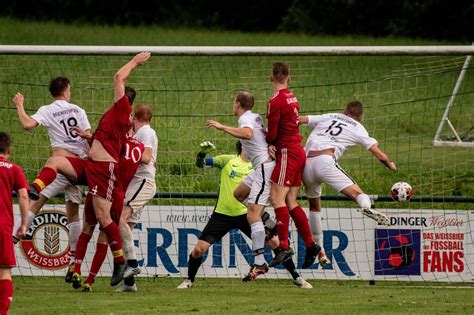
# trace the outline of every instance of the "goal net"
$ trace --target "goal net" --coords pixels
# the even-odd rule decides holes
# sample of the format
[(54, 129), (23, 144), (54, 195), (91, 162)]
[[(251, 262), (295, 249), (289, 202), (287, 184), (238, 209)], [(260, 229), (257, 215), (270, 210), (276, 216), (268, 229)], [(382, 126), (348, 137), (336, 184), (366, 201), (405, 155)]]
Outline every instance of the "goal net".
[[(234, 153), (235, 138), (206, 127), (206, 120), (210, 118), (236, 127), (237, 121), (232, 112), (233, 99), (238, 91), (247, 90), (254, 94), (256, 102), (254, 111), (264, 115), (272, 92), (269, 78), (272, 62), (287, 61), (291, 70), (290, 89), (295, 93), (301, 108), (301, 115), (342, 112), (348, 102), (357, 99), (364, 104), (364, 126), (397, 165), (398, 172), (390, 172), (363, 148), (355, 147), (347, 151), (339, 163), (374, 200), (376, 209), (389, 215), (391, 227), (380, 227), (357, 211), (356, 204), (348, 201), (326, 187), (323, 191), (324, 248), (332, 263), (323, 269), (317, 264), (301, 273), (307, 279), (381, 279), (470, 282), (474, 277), (474, 218), (472, 210), (474, 195), (474, 156), (472, 148), (433, 146), (433, 140), (466, 59), (474, 50), (472, 46), (424, 47), (117, 47), (84, 47), (0, 46), (0, 111), (2, 130), (11, 134), (14, 148), (11, 159), (23, 167), (29, 180), (33, 179), (50, 154), (49, 139), (43, 126), (28, 132), (22, 130), (11, 99), (18, 92), (25, 94), (25, 106), (29, 115), (51, 101), (47, 86), (52, 77), (65, 76), (72, 81), (72, 102), (84, 108), (94, 129), (103, 113), (113, 104), (113, 75), (136, 52), (147, 49), (153, 53), (151, 59), (131, 75), (127, 83), (138, 91), (135, 103), (151, 104), (155, 113), (151, 124), (159, 138), (156, 182), (159, 195), (145, 210), (134, 236), (143, 276), (186, 276), (188, 256), (213, 210), (218, 191), (220, 170), (216, 169), (200, 169), (195, 166), (196, 147), (204, 140), (211, 140), (218, 149), (213, 155)], [(21, 275), (63, 275), (68, 258), (68, 240), (63, 201), (60, 197), (46, 205), (29, 231), (32, 239), (16, 246), (18, 266), (13, 273)], [(252, 260), (250, 241), (239, 232), (234, 231), (211, 249), (197, 275), (204, 277), (240, 277), (246, 273)], [(449, 118), (459, 134), (470, 134), (474, 125), (474, 74), (472, 63), (467, 67), (449, 112)], [(410, 203), (397, 203), (389, 200), (390, 187), (397, 181), (406, 181), (413, 187), (415, 196)], [(304, 258), (304, 246), (292, 226), (291, 243), (296, 252), (294, 259), (299, 269)], [(275, 268), (268, 273), (268, 278), (290, 278), (285, 269)], [(96, 246), (90, 243), (82, 274), (87, 273)], [(112, 260), (109, 256), (100, 274), (109, 276)], [(302, 125), (300, 129), (306, 138), (311, 130)], [(271, 250), (264, 255), (271, 261)]]

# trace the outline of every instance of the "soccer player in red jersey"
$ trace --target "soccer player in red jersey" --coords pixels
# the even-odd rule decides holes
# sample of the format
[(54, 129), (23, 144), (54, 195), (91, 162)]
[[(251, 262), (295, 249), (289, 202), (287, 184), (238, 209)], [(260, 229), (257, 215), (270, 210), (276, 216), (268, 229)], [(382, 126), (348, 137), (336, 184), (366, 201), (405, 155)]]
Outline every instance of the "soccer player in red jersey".
[(84, 161), (76, 158), (66, 157), (50, 157), (30, 187), (30, 198), (34, 200), (38, 198), (38, 193), (55, 179), (58, 172), (66, 176), (71, 182), (79, 184), (87, 181), (89, 192), (92, 196), (92, 202), (95, 215), (102, 229), (106, 233), (109, 245), (114, 255), (114, 269), (111, 281), (112, 286), (116, 285), (122, 280), (126, 265), (122, 252), (120, 234), (117, 224), (111, 219), (110, 212), (112, 201), (112, 195), (118, 175), (118, 162), (126, 141), (127, 133), (130, 128), (130, 115), (135, 94), (134, 90), (125, 86), (126, 81), (133, 70), (147, 61), (150, 57), (150, 53), (142, 52), (135, 56), (116, 73), (114, 77), (115, 101), (113, 106), (103, 115), (94, 134), (88, 160)]
[[(119, 166), (119, 177), (113, 193), (113, 201), (111, 209), (111, 216), (114, 222), (118, 225), (120, 221), (122, 210), (124, 206), (125, 193), (129, 184), (133, 178), (138, 168), (142, 161), (143, 153), (145, 148), (142, 143), (131, 137), (126, 141), (124, 154), (120, 157)], [(74, 273), (80, 275), (82, 261), (85, 255), (87, 247), (97, 222), (92, 204), (91, 195), (89, 195), (85, 208), (85, 226), (80, 238), (80, 259), (76, 259), (74, 267)], [(83, 291), (90, 292), (95, 278), (100, 269), (107, 254), (107, 237), (102, 230), (98, 238), (96, 250), (90, 269), (89, 274), (84, 284)], [(74, 288), (81, 288), (81, 279), (77, 276), (73, 278), (72, 284)]]
[(12, 151), (11, 144), (11, 140), (8, 134), (0, 131), (0, 314), (4, 315), (8, 314), (9, 307), (13, 297), (13, 285), (11, 275), (11, 268), (16, 267), (16, 261), (14, 252), (12, 231), (13, 233), (14, 219), (12, 201), (12, 191), (18, 192), (18, 201), (20, 206), (21, 216), (21, 225), (17, 234), (20, 238), (24, 237), (27, 228), (28, 220), (28, 208), (29, 204), (28, 197), (28, 184), (21, 168), (17, 165), (9, 161), (8, 158)]
[[(268, 125), (266, 139), (270, 146), (275, 148), (276, 165), (271, 176), (271, 186), (270, 201), (275, 210), (277, 222), (277, 228), (281, 249), (269, 266), (275, 266), (294, 253), (289, 246), (289, 227), (290, 215), (294, 222), (298, 231), (305, 243), (306, 249), (304, 268), (310, 267), (321, 249), (313, 240), (306, 213), (297, 202), (298, 191), (302, 181), (302, 175), (306, 159), (305, 151), (301, 145), (302, 137), (299, 132), (299, 125), (298, 116), (300, 108), (296, 97), (288, 88), (290, 77), (288, 64), (281, 62), (273, 63), (271, 78), (273, 95), (268, 104), (267, 113)], [(270, 147), (270, 151), (275, 150)]]

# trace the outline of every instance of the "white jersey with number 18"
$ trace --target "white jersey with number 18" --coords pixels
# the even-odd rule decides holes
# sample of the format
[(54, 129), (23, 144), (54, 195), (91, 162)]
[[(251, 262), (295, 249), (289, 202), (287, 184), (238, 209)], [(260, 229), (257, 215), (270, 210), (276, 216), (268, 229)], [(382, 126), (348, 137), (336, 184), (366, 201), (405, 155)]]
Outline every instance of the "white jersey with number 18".
[(70, 127), (76, 126), (84, 130), (90, 130), (91, 128), (85, 111), (77, 105), (71, 104), (63, 100), (57, 100), (50, 104), (40, 107), (34, 115), (30, 116), (41, 125), (45, 126), (47, 129), (52, 148), (63, 148), (77, 155), (82, 158), (86, 158), (88, 154), (89, 146), (86, 140), (82, 138), (70, 130)]
[(329, 114), (317, 115), (308, 115), (308, 125), (314, 128), (307, 140), (305, 150), (306, 152), (313, 151), (319, 151), (331, 148), (335, 149), (335, 155), (337, 161), (348, 147), (360, 144), (367, 149), (378, 142), (373, 138), (369, 137), (368, 133), (364, 126), (357, 121), (346, 115), (338, 113), (327, 113)]

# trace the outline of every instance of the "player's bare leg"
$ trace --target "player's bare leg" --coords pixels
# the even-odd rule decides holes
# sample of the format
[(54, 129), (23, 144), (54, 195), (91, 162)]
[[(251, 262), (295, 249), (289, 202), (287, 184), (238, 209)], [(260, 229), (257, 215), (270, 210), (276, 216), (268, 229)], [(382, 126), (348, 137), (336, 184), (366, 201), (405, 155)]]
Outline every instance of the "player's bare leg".
[(309, 221), (312, 234), (314, 242), (320, 246), (321, 250), (318, 256), (319, 263), (321, 267), (325, 267), (326, 265), (331, 264), (331, 262), (326, 255), (323, 245), (323, 231), (321, 215), (321, 201), (320, 197), (316, 198), (308, 198), (309, 204)]
[(42, 170), (41, 170), (31, 185), (30, 183), (29, 195), (30, 199), (34, 200), (38, 200), (40, 197), (40, 193), (44, 188), (50, 184), (56, 179), (57, 173), (61, 173), (72, 183), (76, 182), (77, 178), (77, 175), (75, 170), (67, 158), (62, 156), (53, 156), (48, 159), (45, 165)]
[(92, 199), (94, 210), (95, 216), (101, 227), (104, 232), (106, 233), (109, 245), (112, 251), (114, 259), (114, 267), (113, 274), (111, 280), (111, 285), (114, 286), (118, 284), (123, 278), (124, 273), (126, 268), (126, 264), (125, 260), (123, 256), (120, 234), (118, 227), (113, 221), (110, 215), (110, 211), (112, 204), (112, 202), (98, 196), (93, 196)]
[(242, 203), (247, 199), (250, 193), (251, 189), (250, 187), (243, 183), (240, 183), (234, 191), (234, 198), (235, 198)]
[(268, 267), (265, 262), (264, 255), (265, 233), (265, 229), (261, 217), (261, 215), (265, 207), (266, 206), (254, 204), (249, 204), (248, 206), (247, 219), (250, 225), (251, 229), (252, 249), (254, 253), (254, 263), (251, 267), (250, 271), (243, 279), (243, 281), (251, 281), (255, 279), (260, 275), (268, 272)]
[(369, 196), (364, 193), (360, 187), (356, 183), (343, 189), (341, 192), (342, 193), (353, 200), (360, 206), (360, 210), (362, 214), (376, 221), (380, 225), (389, 225), (389, 221), (388, 217), (384, 214), (371, 208), (371, 201)]

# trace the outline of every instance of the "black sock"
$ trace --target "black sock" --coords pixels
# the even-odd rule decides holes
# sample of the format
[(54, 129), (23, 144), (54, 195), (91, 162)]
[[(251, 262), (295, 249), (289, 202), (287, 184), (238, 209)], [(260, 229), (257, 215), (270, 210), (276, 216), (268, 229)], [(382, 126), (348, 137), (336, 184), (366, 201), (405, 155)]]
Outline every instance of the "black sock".
[(136, 259), (132, 260), (127, 260), (128, 267), (129, 266), (131, 267), (134, 268), (138, 267), (138, 263)]
[(135, 284), (135, 280), (134, 276), (130, 276), (132, 277), (124, 278), (124, 284), (128, 286), (133, 286)]
[[(291, 257), (289, 257), (289, 258), (282, 262), (282, 264), (288, 271), (291, 275), (294, 280), (300, 276), (298, 272), (297, 273), (296, 268), (293, 261)], [(279, 251), (279, 249), (278, 248), (273, 250), (276, 255)]]
[(200, 266), (201, 266), (202, 262), (202, 257), (196, 258), (193, 257), (192, 254), (190, 254), (188, 264), (188, 279), (192, 281), (193, 282), (195, 281), (195, 277)]

